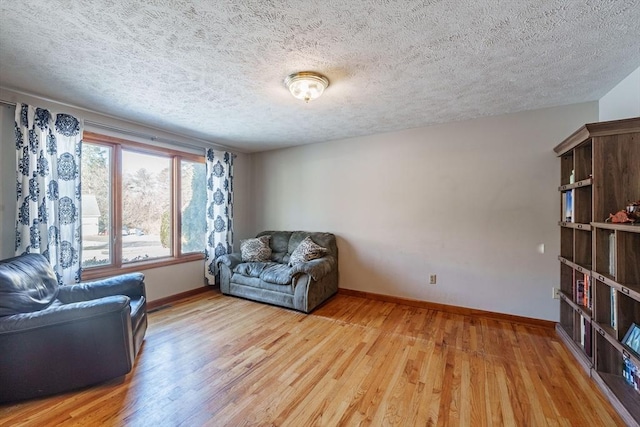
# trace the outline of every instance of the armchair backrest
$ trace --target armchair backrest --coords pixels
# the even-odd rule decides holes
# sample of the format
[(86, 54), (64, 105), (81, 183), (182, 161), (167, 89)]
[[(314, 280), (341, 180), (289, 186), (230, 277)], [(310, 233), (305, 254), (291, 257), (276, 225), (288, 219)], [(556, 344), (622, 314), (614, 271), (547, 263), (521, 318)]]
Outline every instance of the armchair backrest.
[(0, 261), (0, 316), (5, 316), (42, 310), (50, 305), (56, 298), (59, 288), (56, 276), (48, 260), (40, 254), (26, 254), (20, 256)]

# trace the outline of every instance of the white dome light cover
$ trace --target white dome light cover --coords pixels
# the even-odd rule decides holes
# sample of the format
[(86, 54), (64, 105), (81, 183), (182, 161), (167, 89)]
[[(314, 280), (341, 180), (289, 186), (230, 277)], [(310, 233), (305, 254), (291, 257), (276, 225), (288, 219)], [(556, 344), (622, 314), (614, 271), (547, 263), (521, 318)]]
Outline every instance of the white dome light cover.
[(324, 91), (329, 84), (329, 80), (325, 77), (318, 73), (307, 71), (290, 74), (285, 80), (285, 84), (286, 86), (294, 97), (308, 102), (316, 99), (321, 96)]

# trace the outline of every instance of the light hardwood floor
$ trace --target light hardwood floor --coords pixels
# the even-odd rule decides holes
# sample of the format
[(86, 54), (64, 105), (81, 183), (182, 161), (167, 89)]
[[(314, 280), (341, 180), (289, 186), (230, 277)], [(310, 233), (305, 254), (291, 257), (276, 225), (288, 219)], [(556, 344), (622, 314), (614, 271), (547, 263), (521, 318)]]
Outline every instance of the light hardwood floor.
[(394, 425), (401, 426), (615, 426), (624, 424), (550, 329), (406, 306), (398, 304), (338, 295), (310, 315), (227, 296), (211, 291), (182, 301), (169, 308), (151, 314), (146, 340), (133, 371), (124, 378), (81, 391), (0, 407), (0, 425), (215, 426), (271, 425), (318, 426)]

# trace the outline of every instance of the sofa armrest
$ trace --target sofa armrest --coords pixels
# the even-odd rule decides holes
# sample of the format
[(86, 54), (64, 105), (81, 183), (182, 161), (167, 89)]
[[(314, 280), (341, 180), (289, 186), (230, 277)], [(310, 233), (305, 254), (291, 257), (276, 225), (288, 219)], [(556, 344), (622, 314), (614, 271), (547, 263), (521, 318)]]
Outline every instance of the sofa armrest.
[(218, 267), (222, 264), (228, 266), (230, 270), (233, 270), (238, 264), (242, 263), (241, 253), (232, 253), (230, 254), (223, 255), (217, 258), (215, 262)]
[(129, 297), (121, 295), (116, 295), (92, 300), (59, 305), (50, 307), (46, 309), (34, 312), (17, 314), (0, 318), (0, 336), (9, 333), (16, 333), (43, 327), (50, 327), (71, 322), (75, 322), (111, 313), (116, 313), (126, 309), (129, 310)]
[(307, 274), (311, 276), (313, 280), (318, 281), (331, 272), (336, 266), (335, 258), (331, 256), (327, 256), (320, 258), (302, 263), (296, 264), (292, 266), (291, 275), (299, 274)]
[(90, 300), (115, 295), (124, 295), (134, 299), (142, 297), (146, 297), (146, 293), (144, 281), (144, 275), (141, 273), (129, 273), (91, 282), (82, 283), (75, 285), (61, 286), (58, 296), (58, 299), (64, 303), (71, 303)]

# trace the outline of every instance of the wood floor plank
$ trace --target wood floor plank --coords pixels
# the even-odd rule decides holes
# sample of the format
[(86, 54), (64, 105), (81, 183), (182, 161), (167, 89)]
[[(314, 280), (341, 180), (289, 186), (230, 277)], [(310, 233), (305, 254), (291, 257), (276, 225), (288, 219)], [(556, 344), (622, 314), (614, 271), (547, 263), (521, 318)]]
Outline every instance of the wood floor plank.
[(481, 427), (489, 426), (490, 422), (488, 415), (486, 404), (487, 398), (485, 394), (486, 384), (486, 368), (484, 360), (477, 352), (473, 352), (470, 356), (469, 383), (468, 399), (470, 403), (469, 406), (471, 410), (470, 421), (469, 425)]
[(380, 426), (540, 426), (625, 425), (563, 345), (552, 330), (500, 320), (451, 313), (343, 295), (336, 296), (310, 315), (209, 292), (187, 298), (149, 315), (149, 330), (133, 371), (125, 377), (85, 389), (49, 397), (0, 406), (0, 425), (20, 426), (166, 426)]

